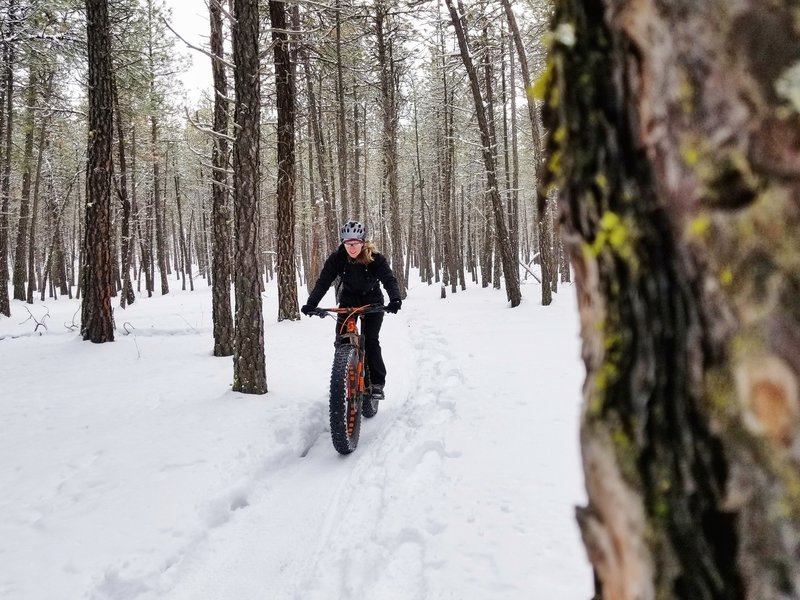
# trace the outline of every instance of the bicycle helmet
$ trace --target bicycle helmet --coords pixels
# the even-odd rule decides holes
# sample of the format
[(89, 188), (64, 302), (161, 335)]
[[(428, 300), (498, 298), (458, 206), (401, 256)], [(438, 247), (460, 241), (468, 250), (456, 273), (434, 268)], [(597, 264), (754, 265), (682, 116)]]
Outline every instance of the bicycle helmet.
[(365, 241), (366, 237), (366, 228), (359, 222), (351, 220), (345, 223), (340, 230), (340, 240), (343, 242), (347, 240), (358, 240)]

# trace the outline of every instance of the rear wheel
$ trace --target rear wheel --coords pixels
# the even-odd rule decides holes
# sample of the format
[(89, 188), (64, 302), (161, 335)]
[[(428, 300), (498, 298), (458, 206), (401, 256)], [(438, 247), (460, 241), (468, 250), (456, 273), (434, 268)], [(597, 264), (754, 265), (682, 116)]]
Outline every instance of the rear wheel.
[(349, 454), (356, 449), (359, 437), (361, 420), (362, 400), (359, 390), (359, 381), (360, 375), (357, 349), (349, 345), (341, 345), (335, 351), (330, 383), (330, 415), (331, 435), (334, 448), (341, 454)]

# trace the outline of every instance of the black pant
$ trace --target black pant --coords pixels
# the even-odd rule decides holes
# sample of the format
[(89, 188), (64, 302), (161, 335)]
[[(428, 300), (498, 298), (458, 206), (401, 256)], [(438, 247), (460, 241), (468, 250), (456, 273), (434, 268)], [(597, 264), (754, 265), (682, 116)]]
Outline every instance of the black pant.
[[(383, 360), (379, 338), (379, 334), (384, 316), (383, 312), (366, 314), (361, 317), (361, 333), (365, 339), (365, 349), (371, 384), (377, 384), (384, 385), (386, 376), (386, 368)], [(336, 327), (336, 334), (338, 335), (345, 320), (345, 315), (339, 315)]]

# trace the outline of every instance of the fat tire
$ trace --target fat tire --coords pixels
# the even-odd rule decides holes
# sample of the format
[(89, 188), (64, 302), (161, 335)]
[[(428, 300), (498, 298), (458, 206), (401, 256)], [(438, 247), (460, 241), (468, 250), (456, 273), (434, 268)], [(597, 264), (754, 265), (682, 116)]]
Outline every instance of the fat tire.
[[(361, 399), (357, 391), (351, 389), (348, 373), (350, 368), (357, 369), (358, 365), (358, 350), (350, 345), (343, 345), (336, 348), (331, 374), (329, 399), (331, 435), (333, 446), (341, 454), (349, 454), (355, 450), (359, 439), (361, 420)], [(348, 432), (348, 422), (351, 417), (353, 421), (352, 431)]]

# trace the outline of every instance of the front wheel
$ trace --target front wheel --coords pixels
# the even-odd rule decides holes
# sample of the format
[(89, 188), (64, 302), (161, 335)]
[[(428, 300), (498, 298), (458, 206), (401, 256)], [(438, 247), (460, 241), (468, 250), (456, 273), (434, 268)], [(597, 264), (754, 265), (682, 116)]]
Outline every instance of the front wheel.
[(330, 415), (331, 435), (334, 448), (341, 454), (349, 454), (356, 449), (360, 433), (362, 401), (359, 382), (361, 376), (358, 352), (352, 345), (342, 345), (336, 348), (330, 382)]

